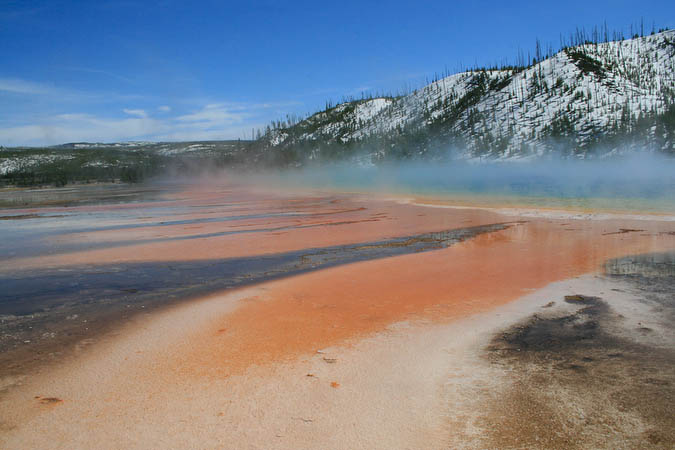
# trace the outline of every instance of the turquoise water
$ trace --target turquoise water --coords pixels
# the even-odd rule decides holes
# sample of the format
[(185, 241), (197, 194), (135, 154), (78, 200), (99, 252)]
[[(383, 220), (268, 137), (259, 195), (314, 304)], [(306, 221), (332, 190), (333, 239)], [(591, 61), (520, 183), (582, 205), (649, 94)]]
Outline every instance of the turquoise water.
[(668, 213), (675, 213), (675, 164), (671, 161), (644, 161), (627, 160), (610, 162), (565, 162), (474, 165), (470, 164), (440, 165), (406, 165), (368, 168), (336, 167), (287, 173), (279, 176), (284, 183), (300, 186), (369, 192), (381, 192), (422, 197), (432, 197), (464, 204), (547, 207), (568, 209)]

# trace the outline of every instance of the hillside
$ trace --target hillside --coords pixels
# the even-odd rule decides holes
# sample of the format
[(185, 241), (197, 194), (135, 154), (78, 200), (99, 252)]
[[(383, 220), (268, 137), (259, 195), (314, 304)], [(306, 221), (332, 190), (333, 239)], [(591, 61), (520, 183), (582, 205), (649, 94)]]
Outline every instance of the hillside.
[(192, 170), (201, 171), (205, 168), (218, 168), (240, 163), (246, 149), (250, 145), (250, 141), (203, 141), (201, 142), (168, 142), (88, 143), (73, 143), (43, 148), (0, 148), (0, 185), (63, 185), (74, 182), (111, 181), (137, 182), (151, 176), (171, 172), (178, 174), (187, 174)]
[(572, 46), (528, 66), (489, 70), (474, 70), (441, 78), (406, 96), (362, 99), (344, 103), (313, 115), (292, 127), (269, 129), (257, 147), (258, 157), (289, 164), (351, 157), (367, 162), (404, 158), (470, 158), (474, 157), (513, 158), (537, 157), (553, 152), (582, 157), (611, 154), (634, 148), (647, 148), (668, 153), (675, 153), (675, 111), (675, 31), (671, 30), (647, 36), (618, 41)]

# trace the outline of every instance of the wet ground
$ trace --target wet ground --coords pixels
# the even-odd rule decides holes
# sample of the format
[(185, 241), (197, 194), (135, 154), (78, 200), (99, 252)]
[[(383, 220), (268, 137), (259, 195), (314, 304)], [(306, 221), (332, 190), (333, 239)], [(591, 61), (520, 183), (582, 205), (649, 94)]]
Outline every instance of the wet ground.
[(482, 233), (504, 229), (510, 225), (496, 222), (490, 214), (480, 213), (489, 219), (447, 220), (444, 214), (429, 215), (408, 207), (405, 218), (391, 216), (391, 204), (383, 209), (345, 195), (261, 193), (224, 184), (215, 186), (173, 185), (126, 186), (122, 185), (87, 185), (48, 189), (11, 189), (0, 192), (0, 253), (0, 390), (44, 363), (58, 360), (95, 342), (97, 338), (139, 314), (213, 292), (349, 263), (440, 249)]
[(506, 223), (450, 230), (360, 244), (328, 247), (253, 257), (200, 261), (157, 262), (129, 264), (104, 264), (96, 266), (73, 266), (65, 268), (17, 271), (0, 275), (0, 342), (0, 375), (14, 375), (25, 372), (30, 366), (60, 358), (69, 345), (98, 335), (137, 313), (222, 290), (349, 263), (441, 249), (483, 233), (506, 229), (510, 225)]
[[(511, 382), (506, 390), (490, 400), (488, 411), (481, 424), (487, 432), (483, 445), (487, 448), (675, 448), (675, 415), (671, 412), (675, 399), (675, 336), (672, 323), (675, 316), (675, 252), (626, 257), (606, 263), (606, 277), (621, 284), (601, 297), (580, 294), (552, 300), (537, 314), (496, 336), (488, 348), (488, 358), (494, 366), (506, 371)], [(563, 306), (566, 312), (554, 312), (558, 306)], [(615, 301), (619, 293), (625, 300), (620, 303)]]
[(94, 183), (58, 188), (12, 188), (0, 189), (0, 208), (18, 208), (48, 206), (67, 206), (97, 204), (104, 202), (108, 203), (152, 200), (158, 197), (161, 193), (165, 193), (169, 186), (133, 185), (118, 183)]
[[(37, 442), (52, 434), (63, 437), (34, 447), (46, 447), (84, 436), (116, 444), (130, 437), (135, 426), (145, 437), (182, 428), (192, 440), (212, 431), (230, 441), (235, 428), (257, 436), (270, 425), (251, 421), (259, 412), (283, 415), (292, 409), (277, 401), (307, 402), (291, 423), (321, 403), (326, 409), (325, 423), (334, 425), (339, 410), (345, 422), (315, 437), (335, 436), (358, 421), (364, 433), (379, 432), (378, 420), (391, 424), (383, 410), (406, 409), (408, 419), (400, 425), (421, 436), (418, 420), (430, 413), (445, 421), (435, 400), (455, 391), (466, 392), (464, 410), (461, 401), (447, 401), (456, 424), (480, 429), (477, 448), (638, 448), (671, 445), (673, 425), (664, 409), (672, 398), (672, 255), (664, 254), (618, 259), (605, 265), (608, 275), (593, 278), (606, 261), (619, 256), (675, 249), (675, 222), (655, 219), (579, 219), (562, 215), (522, 218), (481, 210), (423, 206), (350, 194), (261, 192), (224, 186), (188, 187), (146, 201), (0, 210), (0, 232), (7, 238), (0, 243), (0, 327), (3, 349), (0, 358), (4, 430), (20, 439), (13, 442)], [(382, 339), (392, 364), (368, 377), (360, 371), (366, 361), (379, 369), (382, 360), (360, 353), (361, 363), (348, 363), (343, 351), (372, 339)], [(431, 394), (415, 412), (397, 400), (424, 392)], [(390, 335), (399, 327), (401, 339), (415, 338), (416, 345), (406, 349)], [(307, 384), (316, 382), (327, 388), (309, 402)], [(241, 414), (228, 414), (216, 401), (242, 405)], [(326, 379), (318, 369), (350, 369)], [(277, 378), (282, 369), (294, 372), (288, 384)], [(426, 328), (442, 331), (428, 344)], [(421, 367), (415, 355), (434, 353)], [(557, 281), (575, 288), (546, 290)], [(494, 330), (518, 324), (499, 333), (484, 350)], [(232, 293), (228, 289), (254, 283), (258, 285)], [(300, 367), (315, 357), (318, 368)], [(414, 370), (406, 376), (397, 378), (404, 366)], [(441, 386), (446, 373), (455, 384)], [(245, 389), (265, 385), (253, 396)], [(519, 301), (532, 293), (537, 302)], [(465, 328), (452, 328), (466, 318)], [(386, 402), (372, 403), (374, 394)], [(502, 318), (500, 310), (514, 309)], [(465, 420), (479, 413), (479, 421)]]

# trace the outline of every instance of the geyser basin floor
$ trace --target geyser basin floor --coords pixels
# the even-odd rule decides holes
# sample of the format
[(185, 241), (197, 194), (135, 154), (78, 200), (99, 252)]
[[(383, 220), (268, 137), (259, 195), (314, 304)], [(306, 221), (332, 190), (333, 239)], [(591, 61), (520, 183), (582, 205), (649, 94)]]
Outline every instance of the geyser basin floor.
[[(577, 448), (671, 448), (673, 423), (667, 408), (673, 395), (672, 359), (662, 360), (659, 348), (665, 341), (672, 351), (672, 331), (657, 325), (661, 317), (639, 288), (625, 281), (590, 275), (549, 285), (517, 301), (444, 324), (416, 320), (392, 324), (381, 332), (345, 345), (324, 348), (284, 363), (252, 365), (243, 374), (219, 377), (195, 371), (191, 355), (205, 342), (195, 339), (194, 332), (234, 307), (236, 302), (269, 292), (274, 286), (250, 288), (224, 298), (207, 300), (158, 315), (123, 331), (121, 335), (98, 346), (98, 350), (29, 383), (2, 400), (3, 433), (0, 441), (5, 448), (145, 448), (149, 447), (306, 448), (523, 448)], [(567, 361), (568, 355), (553, 353), (553, 360), (516, 360), (495, 352), (495, 344), (513, 329), (520, 330), (535, 316), (547, 320), (575, 315), (587, 305), (566, 303), (565, 296), (576, 297), (581, 291), (585, 297), (596, 297), (610, 305), (612, 315), (635, 316), (622, 322), (612, 318), (608, 331), (618, 335), (612, 348), (600, 358), (588, 358), (583, 348), (569, 350), (582, 362)], [(611, 380), (583, 380), (596, 370), (603, 370), (610, 359)], [(628, 396), (645, 386), (650, 387), (649, 396), (631, 404)], [(642, 328), (646, 323), (654, 331), (644, 340)], [(634, 349), (641, 346), (641, 362), (634, 363)], [(607, 333), (609, 324), (601, 322), (601, 333)]]
[(215, 291), (300, 272), (356, 261), (444, 247), (466, 230), (484, 226), (491, 227), (504, 218), (488, 211), (453, 213), (399, 205), (393, 202), (373, 200), (358, 196), (309, 193), (296, 194), (260, 192), (224, 185), (205, 188), (191, 186), (184, 190), (170, 189), (150, 202), (139, 202), (5, 210), (1, 215), (8, 218), (0, 223), (4, 239), (0, 244), (0, 283), (6, 287), (0, 294), (0, 367), (1, 387), (9, 386), (44, 362), (62, 360), (69, 352), (90, 345), (103, 332), (113, 330), (117, 323), (156, 307)]
[(32, 366), (49, 361), (57, 354), (62, 356), (63, 348), (76, 343), (112, 327), (140, 309), (145, 311), (204, 294), (349, 263), (441, 249), (478, 235), (519, 225), (515, 222), (470, 227), (373, 242), (302, 250), (278, 254), (204, 261), (128, 263), (96, 266), (74, 266), (56, 269), (16, 271), (0, 278), (0, 282), (6, 289), (0, 293), (0, 315), (4, 317), (2, 325), (3, 334), (0, 340), (0, 376), (11, 377), (27, 372)]
[[(487, 430), (506, 430), (508, 423), (490, 401), (508, 393), (518, 366), (507, 359), (495, 365), (489, 356), (492, 341), (511, 326), (540, 310), (552, 315), (577, 314), (563, 296), (580, 294), (600, 298), (611, 307), (629, 308), (632, 300), (614, 289), (634, 289), (622, 281), (591, 276), (548, 284), (603, 269), (606, 259), (675, 248), (674, 222), (601, 220), (549, 220), (536, 218), (510, 227), (478, 235), (445, 248), (338, 266), (182, 303), (148, 315), (136, 315), (71, 358), (22, 379), (2, 397), (0, 443), (7, 448), (93, 447), (110, 448), (176, 447), (331, 448), (442, 448), (464, 446), (482, 448), (495, 442), (512, 443)], [(519, 221), (493, 212), (420, 207), (343, 195), (287, 197), (282, 204), (277, 197), (232, 190), (225, 192), (194, 191), (180, 194), (149, 222), (148, 232), (163, 234), (168, 227), (154, 223), (172, 220), (172, 212), (190, 216), (186, 208), (228, 216), (227, 204), (262, 214), (288, 212), (308, 214), (295, 225), (311, 224), (317, 219), (308, 215), (330, 213), (331, 219), (318, 227), (201, 238), (196, 243), (180, 239), (171, 250), (146, 242), (37, 257), (17, 255), (3, 270), (6, 275), (47, 266), (56, 271), (88, 262), (97, 266), (158, 261), (200, 261), (214, 256), (266, 255), (297, 249), (368, 242), (438, 230)], [(640, 434), (640, 430), (661, 426), (647, 415), (632, 414), (612, 428), (639, 443), (657, 439), (668, 443), (668, 434)], [(70, 246), (70, 231), (59, 230), (47, 238), (58, 245)], [(649, 303), (637, 303), (642, 323), (656, 321)], [(83, 232), (115, 240), (120, 238), (103, 221), (97, 224), (106, 230)], [(226, 232), (235, 221), (202, 222), (194, 226), (216, 226)], [(140, 223), (154, 211), (146, 209), (124, 223)], [(536, 438), (541, 427), (521, 431)], [(660, 339), (672, 348), (672, 334)], [(280, 214), (264, 220), (288, 220)], [(387, 216), (375, 222), (361, 219)]]

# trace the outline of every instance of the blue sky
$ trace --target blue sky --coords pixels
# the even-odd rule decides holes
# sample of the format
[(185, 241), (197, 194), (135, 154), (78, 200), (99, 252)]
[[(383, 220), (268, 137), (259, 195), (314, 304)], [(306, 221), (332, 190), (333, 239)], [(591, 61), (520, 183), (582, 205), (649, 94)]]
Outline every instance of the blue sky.
[(271, 120), (290, 114), (304, 115), (322, 108), (327, 100), (368, 92), (391, 92), (422, 85), (426, 78), (447, 69), (453, 72), (467, 66), (501, 63), (506, 57), (514, 62), (518, 49), (533, 50), (535, 39), (558, 46), (560, 34), (568, 34), (578, 26), (587, 28), (607, 22), (610, 27), (629, 33), (629, 26), (644, 20), (646, 30), (675, 25), (675, 1), (568, 1), (564, 2), (520, 1), (422, 1), (414, 2), (392, 1), (247, 1), (182, 1), (176, 0), (22, 1), (0, 0), (0, 145), (40, 145), (79, 141), (178, 140), (249, 138), (252, 128), (264, 127)]

